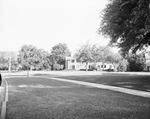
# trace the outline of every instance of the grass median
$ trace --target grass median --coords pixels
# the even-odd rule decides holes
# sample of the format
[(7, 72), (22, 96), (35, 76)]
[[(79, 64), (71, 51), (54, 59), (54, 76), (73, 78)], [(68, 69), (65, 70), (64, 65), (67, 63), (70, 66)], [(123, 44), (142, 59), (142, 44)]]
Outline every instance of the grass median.
[(149, 92), (150, 92), (150, 75), (144, 76), (146, 75), (126, 75), (114, 74), (110, 75), (112, 74), (107, 75), (109, 74), (105, 74), (103, 75), (91, 75), (87, 76), (83, 75), (71, 76), (61, 76), (61, 78), (63, 78), (71, 80), (83, 81), (88, 82), (102, 84), (108, 85), (121, 87), (126, 88), (138, 90)]
[(52, 80), (38, 77), (26, 78), (16, 77), (18, 78), (11, 78), (7, 79), (9, 86), (9, 101), (7, 107), (7, 119), (42, 119), (40, 118), (47, 119), (123, 119), (121, 118), (128, 119), (149, 119), (150, 106), (149, 99), (136, 96), (133, 96), (121, 93), (94, 88), (74, 84), (70, 83)]

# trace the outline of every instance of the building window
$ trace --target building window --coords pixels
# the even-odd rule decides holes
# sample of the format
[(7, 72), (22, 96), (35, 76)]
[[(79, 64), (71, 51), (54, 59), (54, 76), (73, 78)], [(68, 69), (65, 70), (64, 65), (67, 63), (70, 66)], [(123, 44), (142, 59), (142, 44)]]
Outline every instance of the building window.
[(104, 65), (104, 68), (106, 68), (106, 65)]
[(76, 62), (74, 61), (76, 60), (71, 60), (72, 63)]
[(103, 68), (103, 65), (101, 65), (101, 68)]
[(75, 69), (75, 67), (76, 66), (72, 65), (72, 69)]
[(147, 66), (147, 71), (150, 71), (150, 66)]
[(89, 64), (89, 69), (91, 69), (91, 66)]
[(110, 65), (110, 69), (112, 69), (112, 65)]

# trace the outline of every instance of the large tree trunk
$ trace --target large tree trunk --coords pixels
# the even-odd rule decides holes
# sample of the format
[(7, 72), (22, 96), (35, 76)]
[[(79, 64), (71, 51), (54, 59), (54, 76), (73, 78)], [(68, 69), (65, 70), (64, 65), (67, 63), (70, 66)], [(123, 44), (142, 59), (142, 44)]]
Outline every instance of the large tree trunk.
[(28, 66), (27, 71), (27, 77), (29, 77), (29, 72), (30, 68)]
[(102, 63), (103, 65), (103, 72), (104, 70), (104, 62)]
[(88, 62), (86, 62), (86, 71), (88, 71), (87, 66), (88, 66)]
[(99, 68), (99, 66), (98, 68), (96, 64), (97, 64), (96, 60), (95, 62), (94, 60), (94, 70), (98, 70)]
[(27, 77), (29, 77), (29, 68), (27, 71)]

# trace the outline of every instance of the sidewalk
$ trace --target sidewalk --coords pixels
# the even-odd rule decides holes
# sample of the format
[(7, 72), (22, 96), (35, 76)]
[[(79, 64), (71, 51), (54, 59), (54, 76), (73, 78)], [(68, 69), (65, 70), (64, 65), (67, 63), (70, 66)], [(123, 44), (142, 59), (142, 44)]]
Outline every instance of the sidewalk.
[(149, 98), (150, 98), (150, 93), (148, 92), (135, 90), (131, 89), (121, 88), (122, 87), (111, 86), (100, 84), (91, 83), (87, 82), (79, 81), (71, 80), (59, 78), (54, 78), (42, 77), (45, 78), (51, 79), (55, 80), (68, 82), (78, 84), (92, 87), (104, 89), (114, 91), (128, 94), (138, 96)]
[[(114, 72), (98, 71), (78, 71), (74, 70), (68, 71), (64, 70), (62, 71), (29, 71), (30, 76), (31, 75), (35, 75), (39, 74), (38, 75), (40, 74), (45, 75), (43, 74), (49, 75), (53, 75), (64, 76), (79, 75), (104, 75), (109, 74), (107, 75), (111, 74), (116, 75), (114, 74), (127, 75), (149, 75), (150, 77), (150, 72)], [(14, 75), (22, 76), (26, 76), (27, 75), (27, 71), (21, 71), (17, 72), (8, 74), (10, 73), (6, 72), (8, 73), (2, 73), (3, 76)]]

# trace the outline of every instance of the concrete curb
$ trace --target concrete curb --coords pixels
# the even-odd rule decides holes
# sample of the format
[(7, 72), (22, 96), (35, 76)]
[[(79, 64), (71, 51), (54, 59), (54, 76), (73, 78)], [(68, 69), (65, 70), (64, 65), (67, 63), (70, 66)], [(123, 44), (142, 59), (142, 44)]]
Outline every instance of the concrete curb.
[(6, 108), (7, 102), (5, 101), (3, 101), (2, 104), (1, 117), (0, 119), (5, 119), (6, 117)]
[(2, 102), (1, 113), (0, 119), (5, 119), (6, 117), (6, 108), (8, 100), (8, 84), (6, 80), (4, 79), (3, 78), (3, 83), (5, 83), (4, 94), (4, 98)]
[(68, 82), (82, 85), (93, 87), (104, 89), (110, 90), (113, 91), (120, 92), (132, 95), (139, 96), (143, 97), (150, 98), (150, 92), (141, 91), (130, 89), (113, 86), (111, 86), (100, 84), (92, 83), (80, 81), (71, 80), (59, 78), (55, 78), (41, 77), (44, 78), (51, 79), (55, 80)]
[[(48, 77), (40, 76), (29, 76), (32, 77), (40, 77), (48, 79), (52, 79), (55, 80), (68, 82), (82, 85), (93, 87), (104, 89), (110, 90), (113, 91), (120, 92), (132, 95), (143, 97), (150, 98), (150, 92), (141, 91), (137, 90), (124, 88), (115, 86), (112, 86), (100, 84), (92, 83), (80, 81), (71, 80), (67, 79), (57, 78), (52, 77), (54, 78), (50, 77), (52, 78)], [(9, 77), (6, 76), (5, 78), (9, 78), (16, 77), (17, 76), (13, 76)], [(27, 77), (25, 76), (19, 76), (18, 77), (23, 77)]]
[[(113, 72), (99, 71), (86, 71), (88, 72), (84, 71), (78, 71), (74, 70), (76, 71), (30, 71), (29, 75), (30, 73), (30, 75), (41, 74), (57, 75), (67, 76), (76, 75), (96, 75), (111, 74), (120, 74), (135, 75), (149, 75), (150, 77), (150, 72)], [(21, 76), (21, 75), (25, 76), (27, 75), (27, 71), (23, 71), (21, 72), (11, 73), (11, 75), (16, 75)], [(1, 73), (4, 75), (9, 76), (9, 73)]]

